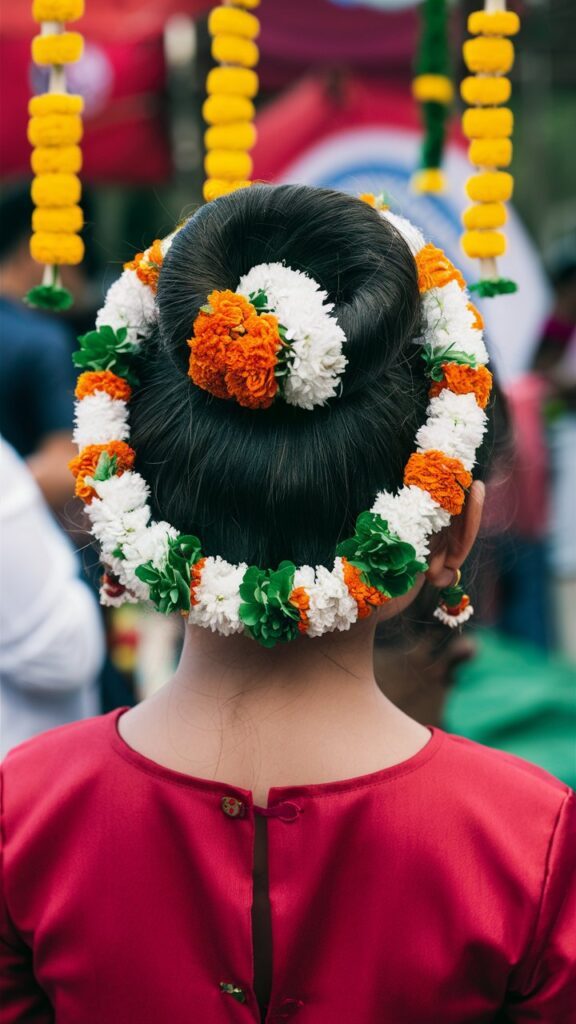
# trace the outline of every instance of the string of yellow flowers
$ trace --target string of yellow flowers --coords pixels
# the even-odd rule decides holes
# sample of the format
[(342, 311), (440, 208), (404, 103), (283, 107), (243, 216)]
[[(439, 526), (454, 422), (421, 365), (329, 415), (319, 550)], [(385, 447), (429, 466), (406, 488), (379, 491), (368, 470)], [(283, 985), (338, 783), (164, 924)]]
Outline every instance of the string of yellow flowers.
[(484, 9), (471, 14), (468, 20), (468, 31), (474, 38), (466, 40), (463, 47), (464, 62), (472, 75), (464, 79), (461, 85), (461, 96), (470, 107), (463, 114), (463, 132), (469, 140), (469, 158), (477, 171), (467, 180), (466, 191), (473, 204), (464, 211), (462, 245), (467, 256), (480, 260), (480, 281), (470, 288), (486, 298), (518, 290), (515, 283), (499, 276), (496, 259), (506, 251), (506, 236), (499, 229), (505, 224), (507, 217), (505, 203), (511, 198), (513, 190), (513, 176), (502, 168), (509, 167), (512, 157), (513, 114), (506, 105), (511, 93), (510, 81), (506, 76), (514, 63), (514, 47), (509, 37), (518, 33), (520, 25), (518, 15), (506, 9), (505, 0), (486, 0)]
[(84, 40), (81, 33), (66, 31), (66, 23), (76, 21), (84, 14), (84, 0), (33, 0), (32, 16), (40, 26), (40, 33), (32, 40), (32, 56), (36, 65), (50, 67), (48, 91), (29, 100), (28, 139), (32, 146), (31, 164), (34, 175), (31, 191), (34, 206), (30, 249), (33, 259), (46, 266), (42, 284), (32, 289), (25, 298), (28, 304), (37, 308), (60, 310), (68, 308), (72, 303), (72, 295), (61, 285), (60, 266), (79, 264), (84, 256), (84, 245), (79, 233), (83, 226), (83, 213), (79, 203), (81, 196), (81, 183), (78, 176), (82, 163), (81, 151), (83, 98), (67, 93), (65, 67), (81, 58)]
[(208, 73), (206, 86), (207, 97), (203, 107), (203, 116), (209, 127), (205, 134), (206, 157), (205, 164), (206, 179), (203, 192), (206, 201), (250, 185), (253, 165), (250, 153), (256, 139), (254, 98), (258, 91), (259, 81), (255, 70), (259, 57), (259, 51), (255, 41), (260, 31), (259, 19), (250, 11), (257, 7), (261, 0), (233, 0), (213, 9), (209, 17), (208, 26), (212, 41), (211, 55), (219, 64)]
[(413, 98), (420, 104), (424, 133), (420, 156), (420, 167), (412, 177), (412, 188), (420, 193), (435, 193), (444, 191), (445, 182), (442, 166), (442, 161), (446, 129), (454, 94), (450, 71), (447, 22), (448, 16), (446, 0), (424, 0), (421, 9), (421, 36), (415, 68), (416, 74), (412, 83)]

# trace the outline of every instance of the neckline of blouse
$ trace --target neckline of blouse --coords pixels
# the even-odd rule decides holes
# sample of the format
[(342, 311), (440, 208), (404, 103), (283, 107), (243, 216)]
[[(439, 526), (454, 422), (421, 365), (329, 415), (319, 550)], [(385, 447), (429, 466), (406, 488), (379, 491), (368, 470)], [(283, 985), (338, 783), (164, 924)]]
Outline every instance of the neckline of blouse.
[[(446, 735), (444, 731), (434, 726), (428, 726), (430, 737), (427, 743), (410, 757), (399, 763), (361, 776), (320, 783), (269, 788), (267, 807), (292, 797), (313, 798), (328, 796), (377, 786), (392, 781), (415, 771), (428, 762), (438, 751)], [(115, 709), (109, 716), (112, 730), (111, 741), (113, 749), (126, 761), (147, 774), (172, 784), (214, 793), (238, 796), (250, 806), (256, 807), (252, 792), (236, 785), (186, 774), (158, 763), (130, 746), (119, 733), (119, 719), (130, 707), (126, 706)]]

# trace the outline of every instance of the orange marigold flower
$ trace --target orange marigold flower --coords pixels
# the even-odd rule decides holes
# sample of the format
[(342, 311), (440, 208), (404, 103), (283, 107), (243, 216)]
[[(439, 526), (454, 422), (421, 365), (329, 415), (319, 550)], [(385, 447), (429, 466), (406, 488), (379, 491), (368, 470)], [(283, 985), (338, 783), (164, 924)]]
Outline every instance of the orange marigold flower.
[(376, 199), (374, 193), (361, 193), (358, 198), (372, 207), (376, 209)]
[(226, 399), (231, 397), (226, 384), (227, 360), (228, 345), (239, 335), (244, 336), (246, 332), (245, 323), (255, 317), (255, 309), (244, 297), (228, 290), (211, 292), (207, 299), (210, 312), (200, 311), (194, 323), (194, 335), (187, 341), (191, 351), (188, 374), (198, 386), (219, 398)]
[(310, 606), (310, 598), (307, 590), (303, 587), (298, 587), (293, 590), (289, 598), (289, 603), (299, 610), (300, 620), (298, 627), (299, 631), (304, 634), (307, 632), (309, 623), (308, 614)]
[(106, 444), (97, 444), (87, 446), (74, 458), (69, 462), (69, 467), (76, 479), (75, 494), (88, 505), (96, 495), (95, 490), (86, 482), (85, 478), (93, 476), (102, 452), (107, 452), (111, 457), (115, 456), (117, 460), (116, 475), (121, 476), (123, 472), (132, 468), (135, 458), (135, 453), (129, 445), (122, 441), (112, 441)]
[(163, 263), (163, 256), (160, 239), (156, 239), (145, 253), (137, 253), (133, 260), (124, 264), (124, 269), (129, 269), (135, 271), (140, 281), (150, 287), (154, 293), (157, 291), (158, 277)]
[(430, 450), (425, 452), (412, 454), (405, 468), (404, 481), (405, 485), (415, 485), (428, 492), (437, 503), (452, 515), (460, 514), (465, 498), (465, 491), (471, 486), (472, 480), (471, 473), (467, 471), (460, 460), (447, 456), (443, 451)]
[(245, 324), (246, 334), (233, 340), (227, 348), (226, 355), (227, 370), (225, 379), (228, 392), (240, 405), (249, 408), (268, 408), (273, 402), (278, 390), (278, 384), (274, 373), (278, 362), (277, 353), (281, 343), (278, 331), (278, 320), (270, 313), (251, 317)]
[(433, 288), (443, 286), (455, 279), (461, 288), (465, 288), (465, 282), (461, 273), (446, 256), (443, 251), (431, 244), (427, 244), (415, 256), (418, 274), (418, 285), (420, 292), (425, 292)]
[(360, 570), (349, 562), (346, 558), (342, 557), (344, 581), (350, 594), (356, 602), (358, 610), (358, 619), (363, 619), (370, 615), (373, 607), (381, 606), (388, 601), (389, 597), (376, 588), (364, 583)]
[(76, 398), (80, 400), (98, 392), (104, 392), (114, 399), (128, 401), (132, 393), (132, 389), (127, 381), (110, 371), (84, 372), (78, 378), (75, 391)]
[(474, 316), (474, 320), (473, 327), (479, 330), (483, 330), (485, 325), (483, 316), (478, 309), (472, 302), (468, 302), (467, 307)]
[(443, 380), (433, 383), (429, 392), (430, 397), (436, 397), (446, 388), (457, 394), (464, 394), (473, 393), (479, 406), (484, 410), (489, 400), (493, 379), (492, 374), (484, 365), (475, 369), (469, 366), (452, 363), (446, 363), (442, 365), (443, 375)]
[(200, 585), (203, 569), (207, 558), (201, 558), (192, 566), (191, 571), (190, 596), (191, 605), (196, 606), (199, 602), (196, 596), (196, 588)]

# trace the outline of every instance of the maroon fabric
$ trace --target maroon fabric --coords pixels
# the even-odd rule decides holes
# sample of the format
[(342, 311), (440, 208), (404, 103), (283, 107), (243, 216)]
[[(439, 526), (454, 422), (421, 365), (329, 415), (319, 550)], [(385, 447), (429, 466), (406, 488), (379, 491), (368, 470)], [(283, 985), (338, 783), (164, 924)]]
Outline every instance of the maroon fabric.
[[(266, 1021), (289, 1020), (299, 1024), (476, 1024), (495, 1021), (569, 1024), (576, 1019), (575, 946), (574, 814), (570, 790), (540, 770), (516, 758), (434, 730), (428, 745), (404, 764), (348, 781), (270, 790), (267, 812), (274, 971), (272, 1001)], [(118, 713), (55, 730), (19, 747), (4, 762), (5, 920), (2, 943), (4, 1024), (43, 1022), (62, 1024), (240, 1024), (260, 1019), (252, 988), (251, 901), (255, 810), (249, 791), (187, 776), (159, 766), (129, 748), (116, 732)], [(220, 988), (222, 982), (245, 991), (245, 1004)]]

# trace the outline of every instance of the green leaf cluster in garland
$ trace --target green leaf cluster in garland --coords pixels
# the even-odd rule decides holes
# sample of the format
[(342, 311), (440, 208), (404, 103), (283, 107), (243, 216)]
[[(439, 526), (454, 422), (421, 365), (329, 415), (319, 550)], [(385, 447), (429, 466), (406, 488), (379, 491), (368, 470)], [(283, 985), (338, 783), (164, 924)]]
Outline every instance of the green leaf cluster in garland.
[(163, 569), (157, 569), (150, 561), (136, 568), (135, 573), (138, 578), (149, 586), (150, 598), (160, 612), (167, 615), (179, 610), (190, 611), (190, 603), (191, 567), (201, 558), (201, 545), (197, 537), (190, 535), (184, 535), (169, 541), (168, 556)]
[(73, 354), (73, 361), (75, 366), (84, 370), (104, 371), (109, 369), (132, 384), (138, 383), (132, 369), (134, 359), (138, 351), (139, 345), (127, 339), (128, 331), (125, 327), (115, 330), (108, 326), (102, 326), (97, 330), (91, 331), (79, 337), (80, 349)]
[(284, 560), (276, 570), (263, 570), (253, 566), (247, 570), (240, 586), (240, 594), (242, 601), (239, 611), (240, 617), (252, 636), (264, 647), (271, 648), (278, 643), (290, 641), (298, 634), (299, 610), (288, 602), (294, 583), (295, 565), (291, 562)]
[(476, 368), (477, 362), (475, 357), (463, 351), (454, 348), (454, 342), (446, 347), (440, 348), (429, 345), (424, 345), (422, 349), (422, 357), (426, 366), (426, 373), (429, 378), (438, 382), (443, 380), (443, 364), (449, 362)]
[(369, 583), (392, 599), (405, 594), (415, 583), (417, 574), (425, 570), (428, 566), (417, 559), (414, 547), (391, 533), (386, 522), (379, 515), (369, 512), (364, 512), (357, 518), (355, 537), (341, 543), (338, 547), (337, 554), (344, 557), (364, 574)]

